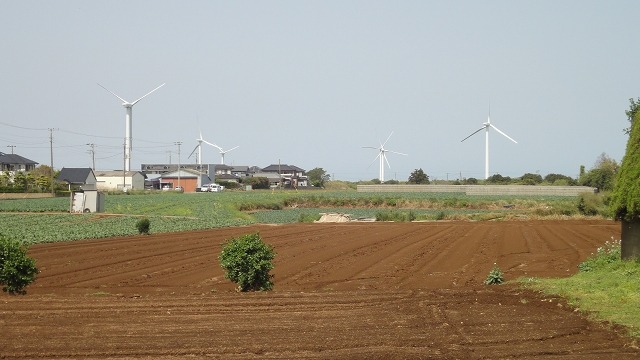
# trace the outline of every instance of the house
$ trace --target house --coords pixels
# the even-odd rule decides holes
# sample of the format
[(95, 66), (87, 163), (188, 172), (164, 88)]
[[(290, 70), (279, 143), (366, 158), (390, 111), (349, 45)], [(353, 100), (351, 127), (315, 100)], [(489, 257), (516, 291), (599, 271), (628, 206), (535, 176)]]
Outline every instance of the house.
[[(144, 175), (157, 174), (159, 175), (177, 171), (178, 169), (178, 164), (141, 164), (141, 171)], [(214, 173), (215, 164), (180, 164), (180, 169), (184, 169), (191, 170), (206, 174), (210, 176)]]
[[(300, 187), (304, 187), (308, 186), (308, 179), (305, 174), (305, 170), (300, 168), (296, 166), (284, 164), (273, 164), (261, 169), (262, 173), (276, 174), (282, 178), (283, 186), (286, 187), (291, 187), (295, 188)], [(255, 177), (260, 175), (254, 174)]]
[(228, 165), (222, 164), (215, 164), (215, 171), (214, 176), (216, 182), (239, 182), (239, 177), (233, 174), (232, 173), (233, 167)]
[(116, 170), (112, 171), (96, 171), (95, 174), (97, 182), (97, 189), (102, 190), (120, 190), (124, 189), (133, 190), (140, 190), (144, 189), (145, 180), (145, 176), (142, 172), (136, 171), (129, 171)]
[(185, 192), (194, 192), (204, 184), (211, 183), (211, 178), (207, 175), (194, 170), (184, 169), (180, 169), (182, 170), (167, 173), (160, 175), (157, 179), (157, 183), (153, 182), (153, 188), (157, 189), (161, 189), (167, 186), (172, 189), (179, 186), (183, 188)]
[(62, 169), (56, 179), (56, 180), (64, 182), (68, 184), (70, 190), (74, 189), (91, 190), (95, 190), (98, 188), (96, 187), (97, 181), (94, 173), (91, 168), (62, 168)]
[(262, 177), (267, 178), (269, 182), (269, 186), (273, 188), (275, 187), (279, 187), (280, 186), (283, 179), (278, 173), (270, 172), (256, 172), (251, 176), (254, 177)]
[(232, 166), (231, 170), (230, 171), (231, 174), (238, 178), (248, 177), (252, 176), (253, 172), (249, 166)]
[(16, 171), (25, 172), (31, 171), (35, 169), (38, 163), (29, 159), (28, 159), (16, 154), (7, 154), (0, 152), (0, 171), (3, 172), (8, 171), (12, 176)]

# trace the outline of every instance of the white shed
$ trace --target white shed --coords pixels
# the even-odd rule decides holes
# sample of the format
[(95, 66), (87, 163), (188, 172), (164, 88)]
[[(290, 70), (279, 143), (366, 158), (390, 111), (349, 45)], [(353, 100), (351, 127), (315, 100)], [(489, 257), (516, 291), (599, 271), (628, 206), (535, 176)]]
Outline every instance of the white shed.
[(125, 189), (130, 190), (140, 190), (144, 189), (144, 184), (145, 176), (142, 172), (136, 171), (127, 171), (116, 170), (112, 171), (95, 171), (97, 190), (121, 190)]

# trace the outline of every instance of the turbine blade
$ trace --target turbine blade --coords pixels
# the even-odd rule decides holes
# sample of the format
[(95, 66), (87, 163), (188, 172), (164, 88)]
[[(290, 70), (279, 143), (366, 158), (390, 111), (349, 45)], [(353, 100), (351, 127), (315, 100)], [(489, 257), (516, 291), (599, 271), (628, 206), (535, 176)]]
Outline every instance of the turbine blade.
[(491, 127), (499, 133), (507, 138), (517, 144), (517, 141), (516, 141), (500, 130), (496, 127), (494, 125), (490, 124)]
[(222, 148), (216, 145), (205, 140), (201, 140), (205, 143), (216, 148), (220, 151), (222, 151)]
[(382, 145), (381, 143), (381, 147), (384, 147), (389, 140), (392, 135), (393, 135), (393, 131), (392, 131), (386, 140)]
[(140, 98), (134, 101), (131, 105), (134, 105), (147, 96), (154, 92), (166, 84), (164, 83), (149, 92)]
[(225, 153), (227, 153), (233, 150), (238, 148), (240, 146), (237, 146), (235, 147), (225, 151)]
[(196, 144), (196, 146), (188, 157), (189, 158), (193, 155), (200, 145), (199, 143), (197, 146)]
[(105, 87), (98, 83), (97, 83), (98, 85), (113, 95), (119, 99), (124, 103), (128, 103), (129, 102), (125, 100), (116, 94)]
[(367, 148), (379, 150), (381, 149), (377, 147), (365, 146), (361, 147), (363, 148)]
[(389, 168), (391, 168), (390, 164), (385, 154), (383, 152), (382, 155)]
[(383, 152), (380, 152), (369, 165), (368, 168), (372, 166), (370, 165), (372, 165), (377, 161), (378, 161), (379, 158), (382, 153)]
[(386, 150), (384, 151), (389, 152), (400, 155), (408, 156), (408, 154), (398, 152), (390, 150)]
[(479, 132), (483, 130), (484, 129), (486, 128), (484, 126), (479, 129), (475, 131), (460, 141), (462, 142)]

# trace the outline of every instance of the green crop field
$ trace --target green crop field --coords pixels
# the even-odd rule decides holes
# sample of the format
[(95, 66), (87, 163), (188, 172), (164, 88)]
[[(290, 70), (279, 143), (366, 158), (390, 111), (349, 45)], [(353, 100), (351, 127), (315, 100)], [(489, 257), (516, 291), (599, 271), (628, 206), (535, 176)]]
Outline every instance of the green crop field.
[(351, 214), (353, 218), (375, 218), (380, 212), (412, 212), (416, 220), (463, 219), (496, 219), (512, 216), (552, 216), (571, 215), (576, 213), (577, 198), (528, 196), (470, 196), (454, 193), (361, 193), (353, 191), (230, 191), (219, 193), (179, 193), (155, 192), (143, 194), (107, 195), (105, 201), (105, 212), (97, 214), (68, 214), (69, 198), (59, 198), (0, 200), (0, 232), (19, 239), (26, 243), (52, 242), (137, 234), (135, 223), (142, 216), (151, 220), (151, 232), (170, 232), (241, 225), (255, 223), (288, 223), (300, 221), (301, 216), (315, 216), (323, 212), (334, 212)]

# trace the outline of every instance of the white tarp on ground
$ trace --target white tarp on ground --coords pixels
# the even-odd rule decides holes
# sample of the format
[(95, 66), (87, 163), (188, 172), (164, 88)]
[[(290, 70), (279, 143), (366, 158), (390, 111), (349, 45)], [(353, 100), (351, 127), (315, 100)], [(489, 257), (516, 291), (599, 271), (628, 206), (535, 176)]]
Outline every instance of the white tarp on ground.
[(348, 222), (352, 221), (351, 216), (350, 214), (332, 213), (321, 213), (321, 218), (315, 222), (321, 223), (324, 222)]

